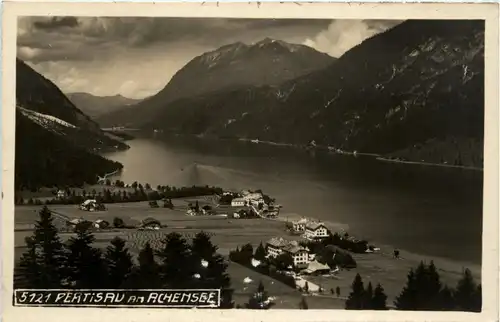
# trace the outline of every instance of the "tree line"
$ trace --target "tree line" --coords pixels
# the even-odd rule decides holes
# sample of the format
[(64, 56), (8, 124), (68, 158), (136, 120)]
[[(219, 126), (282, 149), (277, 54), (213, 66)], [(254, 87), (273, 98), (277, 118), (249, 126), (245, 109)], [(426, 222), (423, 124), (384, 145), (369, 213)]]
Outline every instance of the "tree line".
[(91, 231), (86, 226), (78, 226), (75, 237), (71, 237), (67, 243), (62, 242), (54, 225), (52, 214), (45, 206), (39, 213), (40, 218), (36, 223), (33, 235), (26, 238), (26, 250), (22, 255), (15, 272), (15, 288), (46, 289), (157, 289), (162, 288), (185, 289), (221, 289), (221, 308), (233, 308), (231, 282), (227, 271), (227, 264), (222, 256), (217, 253), (217, 247), (212, 243), (208, 234), (201, 232), (195, 235), (190, 244), (179, 234), (174, 232), (167, 235), (162, 239), (160, 247), (156, 252), (148, 242), (140, 251), (136, 265), (123, 239), (115, 237), (104, 251), (93, 246), (95, 238)]
[[(417, 268), (409, 270), (406, 284), (394, 302), (394, 309), (399, 310), (426, 311), (460, 311), (481, 312), (482, 300), (481, 285), (475, 282), (469, 269), (464, 269), (462, 276), (454, 289), (441, 282), (439, 274), (432, 260), (428, 266), (422, 261)], [(361, 276), (357, 274), (353, 281), (351, 288), (352, 290), (348, 297), (345, 304), (345, 308), (349, 310), (388, 310), (386, 302), (387, 298), (383, 288), (379, 283), (374, 290), (370, 281), (365, 289)]]
[[(148, 183), (144, 185), (134, 182), (131, 187), (134, 191), (121, 190), (112, 192), (109, 188), (98, 192), (94, 189), (88, 192), (82, 189), (81, 194), (77, 194), (74, 189), (65, 188), (66, 196), (62, 197), (56, 197), (44, 201), (34, 198), (30, 198), (26, 200), (20, 196), (15, 199), (17, 205), (26, 205), (76, 204), (80, 204), (89, 198), (94, 198), (97, 202), (104, 203), (112, 203), (135, 202), (176, 198), (181, 198), (212, 195), (222, 193), (222, 188), (218, 187), (202, 186), (181, 187), (159, 186), (157, 190), (152, 190)], [(116, 186), (122, 188), (121, 184)]]

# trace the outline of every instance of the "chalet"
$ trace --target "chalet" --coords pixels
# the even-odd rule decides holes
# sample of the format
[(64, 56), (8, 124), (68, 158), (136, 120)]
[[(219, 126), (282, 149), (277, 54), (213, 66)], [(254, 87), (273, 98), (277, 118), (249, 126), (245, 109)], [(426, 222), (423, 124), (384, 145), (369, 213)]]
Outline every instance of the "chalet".
[(58, 190), (57, 193), (57, 198), (62, 199), (67, 197), (67, 195), (66, 191), (62, 190)]
[(290, 244), (282, 248), (282, 251), (287, 253), (290, 254), (293, 260), (294, 267), (306, 265), (309, 263), (309, 255), (307, 249), (298, 245), (292, 244)]
[(234, 207), (241, 207), (246, 206), (247, 202), (248, 201), (242, 198), (236, 198), (231, 201), (231, 206)]
[(326, 226), (322, 223), (318, 222), (310, 222), (305, 225), (304, 237), (308, 239), (314, 239), (325, 238), (329, 236), (329, 231)]
[(297, 241), (289, 241), (282, 238), (272, 238), (267, 242), (266, 247), (268, 257), (276, 257), (284, 253), (288, 253), (292, 257), (294, 266), (303, 266), (309, 264), (309, 256), (308, 249), (303, 247), (299, 245)]
[(272, 238), (267, 242), (266, 247), (267, 253), (269, 257), (276, 257), (282, 253), (282, 248), (288, 245), (290, 243), (289, 242), (282, 238)]
[(307, 219), (305, 218), (301, 218), (300, 220), (294, 221), (292, 223), (292, 227), (293, 231), (298, 232), (304, 232), (306, 227), (307, 221)]
[(158, 230), (161, 228), (161, 224), (158, 220), (154, 218), (149, 217), (145, 219), (144, 219), (141, 224), (141, 227), (145, 229), (151, 229)]
[(109, 228), (110, 225), (109, 222), (106, 221), (101, 219), (99, 219), (95, 221), (93, 225), (95, 229), (104, 229)]
[(306, 274), (326, 274), (330, 272), (330, 268), (327, 264), (323, 264), (317, 261), (317, 260), (313, 260), (315, 261), (310, 262), (307, 267), (303, 272)]

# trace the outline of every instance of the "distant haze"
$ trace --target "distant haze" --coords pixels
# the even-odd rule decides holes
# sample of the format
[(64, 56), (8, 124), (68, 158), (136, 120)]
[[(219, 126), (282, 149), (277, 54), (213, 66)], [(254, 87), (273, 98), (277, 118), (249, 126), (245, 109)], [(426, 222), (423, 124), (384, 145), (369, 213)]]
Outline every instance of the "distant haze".
[(304, 44), (335, 57), (339, 56), (365, 39), (393, 26), (400, 21), (374, 20), (322, 20), (276, 19), (166, 18), (110, 18), (88, 17), (21, 17), (18, 24), (18, 41), (17, 56), (53, 82), (65, 92), (84, 92), (99, 96), (113, 96), (118, 94), (130, 98), (143, 98), (154, 94), (161, 90), (175, 73), (193, 58), (207, 51), (213, 50), (223, 45), (236, 42), (253, 43), (267, 37), (283, 40), (292, 43)]

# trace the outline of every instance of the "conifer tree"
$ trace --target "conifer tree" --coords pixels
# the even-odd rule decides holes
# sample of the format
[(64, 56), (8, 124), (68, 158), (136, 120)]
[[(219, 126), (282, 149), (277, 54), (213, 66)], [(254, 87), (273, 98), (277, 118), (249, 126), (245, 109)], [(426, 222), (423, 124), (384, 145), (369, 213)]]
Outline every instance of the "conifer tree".
[(194, 284), (196, 288), (221, 289), (221, 308), (231, 308), (235, 305), (232, 300), (232, 296), (233, 290), (229, 288), (231, 284), (229, 275), (227, 273), (227, 268), (228, 266), (224, 259), (224, 257), (217, 253), (217, 247), (211, 241), (209, 235), (203, 232), (199, 232), (193, 239), (191, 250), (193, 266), (195, 270), (195, 274), (199, 274), (200, 277), (194, 280)]
[(371, 283), (372, 282), (369, 282), (364, 294), (364, 298), (363, 309), (367, 309), (368, 310), (372, 309), (373, 288), (373, 287)]
[(161, 280), (159, 276), (159, 266), (155, 259), (154, 255), (154, 251), (149, 242), (147, 242), (143, 248), (139, 253), (138, 258), (139, 266), (135, 268), (132, 277), (132, 284), (134, 288), (143, 289), (150, 289), (161, 288)]
[(377, 284), (376, 288), (375, 288), (373, 296), (371, 302), (371, 309), (376, 310), (387, 310), (387, 306), (386, 303), (387, 297), (381, 284)]
[(361, 277), (358, 273), (354, 279), (352, 285), (352, 290), (345, 304), (345, 308), (349, 310), (358, 310), (363, 309), (364, 305), (364, 294), (365, 292), (363, 282)]
[(417, 297), (418, 287), (416, 278), (414, 270), (411, 268), (407, 276), (407, 282), (405, 286), (400, 294), (396, 299), (394, 303), (397, 309), (402, 310), (413, 310), (417, 309)]
[(163, 248), (159, 250), (158, 255), (161, 261), (160, 268), (160, 273), (163, 286), (169, 288), (191, 288), (193, 280), (193, 276), (196, 272), (192, 258), (189, 246), (184, 238), (179, 234), (174, 232), (167, 235), (163, 241)]
[(453, 294), (453, 292), (446, 284), (442, 289), (440, 293), (440, 309), (445, 311), (449, 311), (454, 310), (456, 306)]
[(107, 275), (105, 263), (102, 257), (102, 253), (99, 249), (92, 247), (92, 244), (95, 240), (95, 238), (89, 229), (91, 227), (84, 225), (77, 225), (75, 229), (77, 236), (69, 239), (68, 246), (68, 252), (65, 261), (66, 275), (69, 285), (76, 288), (84, 289), (101, 288), (102, 286), (102, 280)]
[(256, 260), (263, 261), (266, 259), (266, 252), (265, 248), (261, 242), (257, 248), (256, 248), (254, 257)]
[(433, 261), (432, 260), (426, 269), (426, 275), (425, 281), (422, 286), (425, 285), (423, 294), (422, 295), (424, 305), (421, 309), (428, 310), (440, 310), (442, 305), (440, 297), (441, 296), (442, 284), (438, 273)]
[(250, 298), (248, 303), (244, 304), (247, 309), (269, 309), (271, 305), (268, 294), (265, 290), (263, 285), (260, 281), (257, 292), (253, 294)]
[(132, 257), (128, 250), (125, 246), (125, 241), (118, 237), (116, 237), (111, 241), (111, 245), (107, 247), (105, 255), (105, 262), (107, 267), (108, 275), (107, 283), (109, 288), (123, 288), (123, 286), (128, 280), (132, 271), (133, 265), (132, 261)]
[(457, 306), (460, 310), (467, 311), (473, 311), (478, 308), (474, 306), (476, 301), (475, 297), (477, 290), (477, 286), (475, 282), (469, 269), (464, 269), (462, 277), (458, 282), (454, 296)]
[(51, 212), (45, 205), (39, 213), (40, 219), (36, 222), (34, 232), (32, 236), (26, 239), (26, 243), (28, 247), (28, 251), (22, 255), (20, 266), (20, 272), (24, 277), (31, 288), (39, 289), (56, 288), (60, 287), (63, 279), (63, 267), (64, 249), (56, 228), (53, 223), (53, 218)]

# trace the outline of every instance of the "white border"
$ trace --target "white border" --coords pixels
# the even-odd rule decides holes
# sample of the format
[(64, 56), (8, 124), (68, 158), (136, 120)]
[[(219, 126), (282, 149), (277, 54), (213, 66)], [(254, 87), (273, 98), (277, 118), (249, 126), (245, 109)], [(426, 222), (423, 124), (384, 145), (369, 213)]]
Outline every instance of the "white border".
[[(369, 321), (373, 320), (396, 321), (493, 321), (498, 320), (498, 170), (498, 120), (498, 69), (498, 4), (445, 4), (355, 3), (351, 4), (343, 3), (262, 3), (258, 6), (244, 3), (207, 3), (203, 5), (191, 3), (44, 3), (10, 2), (3, 5), (3, 54), (2, 139), (3, 175), (2, 226), (3, 262), (2, 273), (3, 304), (5, 321), (23, 320), (23, 322), (44, 320), (57, 321), (110, 321), (116, 319), (123, 321), (154, 321), (167, 319), (173, 321), (232, 321), (238, 320), (251, 321)], [(24, 15), (124, 16), (219, 17), (275, 18), (386, 19), (486, 19), (485, 74), (485, 134), (484, 177), (483, 261), (482, 269), (483, 313), (439, 312), (416, 312), (394, 311), (385, 312), (365, 311), (321, 310), (220, 310), (152, 309), (111, 309), (75, 308), (63, 310), (59, 308), (28, 308), (12, 306), (13, 256), (13, 221), (14, 206), (13, 179), (15, 132), (15, 68), (17, 17)]]

